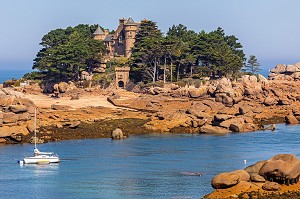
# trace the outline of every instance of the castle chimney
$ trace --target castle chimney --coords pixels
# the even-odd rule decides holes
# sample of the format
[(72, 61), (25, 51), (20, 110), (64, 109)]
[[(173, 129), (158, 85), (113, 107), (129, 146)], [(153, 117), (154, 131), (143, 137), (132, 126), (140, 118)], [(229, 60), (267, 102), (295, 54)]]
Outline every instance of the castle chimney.
[(126, 20), (125, 18), (121, 18), (120, 20), (119, 18), (119, 24), (121, 25), (125, 24)]

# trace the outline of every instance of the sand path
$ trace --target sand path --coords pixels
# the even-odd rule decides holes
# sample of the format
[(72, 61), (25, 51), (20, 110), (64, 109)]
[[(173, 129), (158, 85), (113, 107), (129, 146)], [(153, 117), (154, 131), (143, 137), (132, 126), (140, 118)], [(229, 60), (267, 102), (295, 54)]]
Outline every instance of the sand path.
[(107, 97), (105, 96), (96, 96), (98, 97), (92, 96), (83, 96), (81, 97), (77, 100), (70, 100), (70, 97), (67, 97), (53, 98), (49, 96), (41, 94), (41, 95), (26, 94), (25, 97), (31, 99), (38, 107), (43, 108), (50, 108), (52, 104), (66, 105), (70, 106), (74, 108), (93, 107), (101, 106), (104, 107), (115, 109), (120, 108), (113, 105), (107, 101)]

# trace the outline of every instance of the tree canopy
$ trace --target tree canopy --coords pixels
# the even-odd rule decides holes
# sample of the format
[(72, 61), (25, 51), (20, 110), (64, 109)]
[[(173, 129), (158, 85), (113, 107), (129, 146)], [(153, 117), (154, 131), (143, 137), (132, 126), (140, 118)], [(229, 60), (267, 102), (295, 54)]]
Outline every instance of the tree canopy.
[[(126, 58), (118, 57), (113, 58), (107, 63), (111, 71), (114, 66), (121, 66), (129, 64), (131, 68), (131, 79), (137, 82), (149, 83), (163, 80), (163, 82), (179, 80), (183, 78), (199, 78), (204, 77), (217, 78), (225, 76), (233, 76), (238, 73), (245, 64), (246, 60), (242, 45), (234, 35), (226, 35), (224, 30), (220, 27), (210, 32), (201, 31), (198, 33), (181, 24), (171, 26), (165, 35), (159, 30), (155, 22), (148, 20), (143, 20), (139, 26), (131, 56), (128, 61)], [(41, 43), (42, 49), (38, 52), (34, 62), (33, 69), (37, 70), (48, 79), (56, 81), (78, 80), (81, 72), (85, 70), (90, 72), (92, 68), (100, 65), (102, 56), (106, 54), (106, 48), (102, 41), (95, 40), (91, 37), (97, 26), (95, 25), (81, 25), (77, 26), (53, 30), (43, 36)], [(258, 68), (259, 64), (255, 56), (250, 56), (246, 68), (252, 72), (258, 72)], [(35, 72), (35, 76), (39, 75)]]
[[(187, 29), (187, 27), (181, 24), (172, 26), (166, 34), (166, 36), (162, 36), (161, 32), (158, 29), (155, 22), (149, 21), (141, 22), (141, 29), (137, 36), (133, 51), (131, 62), (132, 76), (135, 81), (140, 81), (149, 82), (150, 78), (154, 82), (161, 78), (161, 73), (165, 82), (167, 67), (169, 72), (170, 80), (173, 80), (173, 73), (176, 72), (176, 76), (177, 82), (182, 77), (208, 76), (214, 78), (232, 75), (240, 71), (243, 66), (246, 59), (242, 47), (243, 47), (236, 37), (232, 35), (227, 36), (222, 28), (217, 28), (216, 30), (209, 32), (202, 31), (198, 33)], [(175, 66), (175, 71), (173, 68), (173, 63)]]
[(56, 81), (65, 80), (78, 80), (80, 73), (84, 70), (89, 71), (91, 67), (100, 63), (101, 59), (101, 54), (103, 54), (105, 50), (105, 47), (102, 42), (92, 39), (92, 34), (97, 27), (94, 25), (91, 26), (82, 24), (75, 27), (69, 27), (65, 29), (57, 29), (51, 31), (43, 37), (41, 42), (42, 48), (38, 53), (34, 61), (33, 69), (37, 69), (48, 78), (53, 79)]

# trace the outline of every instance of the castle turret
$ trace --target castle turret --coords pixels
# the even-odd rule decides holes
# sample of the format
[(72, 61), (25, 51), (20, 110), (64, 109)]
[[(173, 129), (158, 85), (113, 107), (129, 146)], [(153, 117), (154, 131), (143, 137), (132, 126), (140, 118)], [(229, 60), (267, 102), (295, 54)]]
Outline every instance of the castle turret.
[(96, 30), (93, 34), (94, 35), (92, 35), (95, 40), (99, 40), (102, 41), (105, 37), (106, 35), (100, 27), (99, 24)]
[(132, 49), (134, 45), (136, 35), (137, 31), (137, 22), (136, 24), (130, 16), (127, 21), (124, 25), (125, 39), (125, 57), (129, 58), (130, 57), (132, 53)]

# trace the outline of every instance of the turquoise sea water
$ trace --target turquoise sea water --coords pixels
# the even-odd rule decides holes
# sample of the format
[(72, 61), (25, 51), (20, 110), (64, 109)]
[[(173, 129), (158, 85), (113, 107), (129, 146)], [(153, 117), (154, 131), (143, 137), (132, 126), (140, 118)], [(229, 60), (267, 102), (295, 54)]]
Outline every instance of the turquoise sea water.
[[(19, 145), (0, 145), (0, 197), (8, 199), (13, 198), (37, 198), (41, 199), (64, 198), (69, 199), (78, 198), (89, 199), (93, 198), (106, 199), (183, 199), (197, 199), (212, 191), (210, 183), (213, 176), (219, 173), (243, 168), (260, 160), (267, 159), (278, 153), (292, 153), (300, 156), (300, 126), (277, 125), (277, 131), (260, 131), (251, 133), (231, 134), (223, 136), (193, 135), (184, 134), (178, 135), (152, 135), (132, 136), (127, 139), (118, 141), (107, 139), (72, 140), (40, 145), (39, 150), (44, 151), (54, 151), (59, 154), (62, 160), (60, 164), (46, 165), (18, 165), (17, 160), (32, 153), (33, 146), (29, 144)], [(202, 172), (203, 176), (191, 176), (183, 175), (182, 172)], [(243, 164), (246, 159), (248, 164)]]
[(9, 80), (13, 78), (18, 79), (23, 77), (26, 73), (30, 72), (30, 70), (0, 70), (0, 83), (1, 85), (4, 81)]

